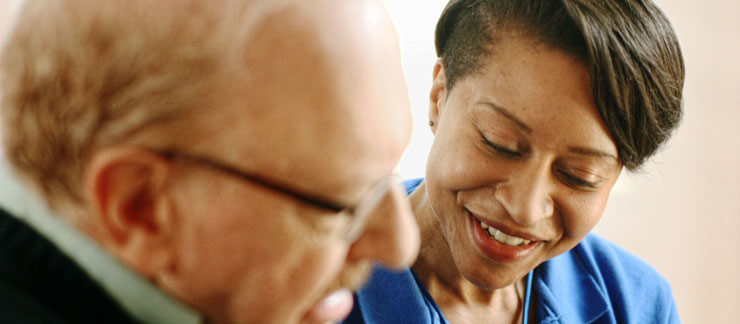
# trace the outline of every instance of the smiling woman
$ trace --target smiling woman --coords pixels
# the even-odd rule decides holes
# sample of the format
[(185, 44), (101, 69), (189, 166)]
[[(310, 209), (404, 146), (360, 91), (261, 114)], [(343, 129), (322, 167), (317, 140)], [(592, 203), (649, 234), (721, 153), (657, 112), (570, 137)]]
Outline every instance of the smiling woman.
[(420, 258), (407, 272), (394, 273), (378, 268), (369, 286), (357, 293), (357, 307), (346, 323), (493, 323), (546, 322), (653, 323), (678, 322), (678, 316), (668, 283), (648, 265), (604, 239), (589, 234), (602, 216), (611, 190), (624, 167), (636, 170), (668, 138), (680, 120), (684, 72), (682, 56), (670, 24), (652, 2), (639, 0), (618, 2), (473, 0), (450, 1), (436, 27), (436, 46), (439, 58), (434, 66), (428, 115), (434, 140), (427, 162), (425, 179), (407, 184), (411, 202), (423, 235)]
[[(433, 103), (430, 118), (437, 121), (433, 130), (436, 138), (428, 160), (426, 181), (412, 196), (412, 200), (422, 214), (426, 211), (434, 220), (430, 227), (447, 240), (451, 259), (466, 278), (477, 285), (494, 289), (506, 287), (540, 263), (570, 249), (588, 233), (602, 213), (610, 190), (622, 169), (618, 160), (603, 157), (617, 155), (617, 150), (592, 101), (587, 68), (567, 54), (546, 47), (529, 38), (514, 34), (502, 36), (489, 63), (482, 67), (479, 74), (460, 79), (450, 91), (445, 90), (445, 67), (440, 63), (432, 95)], [(500, 242), (488, 235), (476, 235), (484, 232), (479, 223), (493, 227), (495, 232), (532, 241), (529, 245), (514, 246)], [(439, 268), (441, 262), (433, 261), (429, 267)], [(479, 102), (497, 102), (492, 105)], [(418, 265), (423, 267), (423, 257)]]

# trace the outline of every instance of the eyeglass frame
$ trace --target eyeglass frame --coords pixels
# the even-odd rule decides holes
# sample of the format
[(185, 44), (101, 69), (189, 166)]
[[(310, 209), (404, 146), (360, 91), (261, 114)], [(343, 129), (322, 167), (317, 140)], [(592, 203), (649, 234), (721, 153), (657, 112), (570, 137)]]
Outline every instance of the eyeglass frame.
[(314, 195), (301, 192), (281, 185), (272, 180), (251, 173), (247, 173), (236, 168), (210, 158), (173, 150), (158, 150), (146, 148), (145, 150), (170, 161), (177, 161), (209, 168), (240, 179), (244, 181), (251, 182), (288, 196), (305, 204), (341, 215), (347, 215), (350, 220), (343, 231), (342, 238), (346, 243), (350, 244), (356, 241), (362, 233), (372, 213), (378, 206), (383, 197), (391, 192), (392, 186), (396, 183), (394, 174), (386, 176), (373, 186), (359, 203), (353, 206), (345, 206), (327, 201)]

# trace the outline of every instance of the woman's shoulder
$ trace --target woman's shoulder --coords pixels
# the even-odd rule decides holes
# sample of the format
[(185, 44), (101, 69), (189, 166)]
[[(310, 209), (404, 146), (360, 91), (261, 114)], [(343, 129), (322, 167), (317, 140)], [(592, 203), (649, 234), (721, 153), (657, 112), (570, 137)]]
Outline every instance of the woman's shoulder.
[(402, 184), (405, 188), (407, 190), (407, 194), (410, 194), (423, 182), (424, 178), (414, 178), (416, 179), (411, 179), (403, 181)]
[[(572, 251), (590, 268), (595, 272), (610, 273), (620, 271), (627, 272), (624, 274), (633, 275), (640, 278), (648, 277), (651, 279), (666, 280), (655, 269), (646, 262), (632, 253), (612, 242), (596, 234), (591, 233), (584, 238)], [(616, 276), (620, 273), (614, 273)]]
[(537, 270), (542, 286), (557, 299), (565, 295), (574, 302), (587, 300), (592, 305), (603, 305), (603, 314), (599, 314), (598, 307), (591, 307), (592, 316), (607, 316), (619, 323), (627, 322), (632, 323), (670, 323), (679, 322), (671, 287), (667, 280), (651, 266), (638, 257), (604, 238), (594, 234), (590, 234), (572, 250), (542, 264)]
[(355, 304), (349, 317), (341, 323), (346, 324), (380, 324), (393, 323), (416, 324), (447, 324), (439, 308), (411, 269), (407, 269), (399, 271), (387, 269), (378, 265), (366, 285), (355, 293)]

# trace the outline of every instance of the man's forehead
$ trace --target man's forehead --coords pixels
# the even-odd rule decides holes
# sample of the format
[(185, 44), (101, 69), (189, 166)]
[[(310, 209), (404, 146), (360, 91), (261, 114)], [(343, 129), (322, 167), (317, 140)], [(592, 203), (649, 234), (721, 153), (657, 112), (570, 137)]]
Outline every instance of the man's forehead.
[[(405, 131), (375, 122), (361, 125), (362, 116), (356, 110), (344, 109), (317, 108), (313, 107), (324, 102), (303, 102), (301, 93), (287, 100), (282, 100), (277, 104), (297, 107), (293, 110), (280, 108), (272, 109), (266, 105), (262, 110), (235, 109), (230, 113), (207, 118), (221, 118), (220, 129), (203, 139), (201, 146), (207, 154), (224, 158), (236, 166), (278, 180), (320, 188), (305, 187), (308, 191), (352, 193), (356, 188), (355, 183), (370, 184), (388, 174), (398, 161), (408, 140), (401, 135)], [(367, 119), (380, 119), (372, 115), (372, 111), (365, 111)], [(391, 119), (396, 117), (388, 117), (388, 125), (393, 125)]]
[[(405, 82), (402, 75), (395, 34), (390, 22), (378, 22), (378, 26), (386, 28), (383, 35), (363, 22), (350, 22), (342, 14), (334, 24), (325, 22), (336, 14), (312, 15), (318, 11), (294, 6), (286, 6), (263, 19), (250, 36), (249, 47), (245, 48), (239, 62), (215, 100), (207, 122), (211, 133), (203, 142), (203, 147), (216, 156), (225, 156), (230, 161), (237, 161), (241, 167), (313, 186), (325, 185), (327, 190), (351, 191), (356, 188), (338, 188), (353, 185), (350, 178), (362, 183), (372, 183), (390, 172), (397, 162), (408, 141), (410, 130), (410, 116)], [(346, 24), (345, 29), (358, 28), (346, 36), (336, 29), (337, 24)], [(357, 55), (340, 55), (353, 52)]]

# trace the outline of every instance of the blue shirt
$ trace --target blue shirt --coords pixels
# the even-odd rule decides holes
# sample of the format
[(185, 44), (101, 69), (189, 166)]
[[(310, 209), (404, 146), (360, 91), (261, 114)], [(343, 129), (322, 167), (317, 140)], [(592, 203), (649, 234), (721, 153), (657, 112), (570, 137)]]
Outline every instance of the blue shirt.
[[(538, 266), (532, 271), (532, 288), (536, 297), (536, 303), (530, 306), (536, 309), (537, 319), (529, 322), (546, 324), (567, 323), (680, 323), (674, 299), (668, 282), (650, 266), (633, 255), (610, 242), (594, 234), (589, 234), (573, 249)], [(412, 324), (448, 324), (441, 310), (411, 269), (396, 272), (378, 266), (367, 285), (355, 294), (355, 307), (344, 323), (349, 324), (391, 324), (395, 323)], [(422, 180), (418, 179), (404, 183), (409, 193), (416, 189)]]

